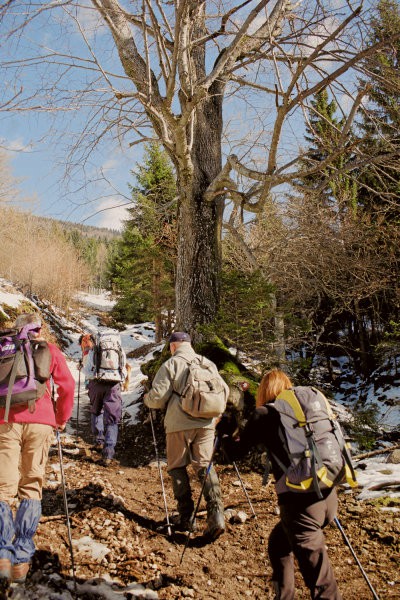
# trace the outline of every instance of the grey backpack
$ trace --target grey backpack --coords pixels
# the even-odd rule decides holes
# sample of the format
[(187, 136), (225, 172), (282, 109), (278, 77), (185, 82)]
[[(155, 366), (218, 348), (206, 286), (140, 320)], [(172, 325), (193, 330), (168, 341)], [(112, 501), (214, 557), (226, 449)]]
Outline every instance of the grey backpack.
[(216, 365), (205, 357), (197, 355), (192, 361), (188, 361), (188, 372), (186, 382), (183, 390), (181, 394), (181, 405), (183, 410), (190, 415), (196, 418), (206, 418), (208, 419), (219, 416), (224, 412), (229, 394), (229, 389), (218, 371)]
[(88, 380), (94, 379), (99, 381), (122, 382), (126, 375), (125, 365), (126, 361), (125, 354), (122, 349), (120, 334), (112, 332), (105, 332), (103, 333), (98, 333), (95, 340), (95, 344), (88, 353), (87, 366), (85, 366), (85, 374)]
[(329, 488), (345, 481), (352, 487), (357, 487), (355, 473), (352, 465), (348, 447), (339, 424), (326, 397), (318, 390), (312, 387), (298, 386), (280, 393), (272, 405), (279, 413), (282, 427), (280, 433), (282, 441), (287, 453), (290, 464), (288, 468), (272, 454), (275, 460), (284, 472), (283, 478), (286, 488), (292, 491), (303, 492), (316, 491), (321, 498), (321, 490)]

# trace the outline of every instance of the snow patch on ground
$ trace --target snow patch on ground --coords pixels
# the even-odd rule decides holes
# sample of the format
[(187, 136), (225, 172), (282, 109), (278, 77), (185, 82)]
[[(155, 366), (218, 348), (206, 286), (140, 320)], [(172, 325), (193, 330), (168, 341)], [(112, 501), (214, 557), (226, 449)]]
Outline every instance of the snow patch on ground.
[(92, 539), (90, 536), (84, 536), (81, 538), (72, 540), (72, 543), (78, 552), (89, 554), (93, 559), (97, 561), (101, 561), (111, 550), (105, 545)]
[(76, 299), (85, 304), (93, 308), (103, 310), (111, 310), (115, 304), (115, 300), (112, 300), (110, 292), (104, 291), (100, 294), (93, 294), (81, 292), (76, 295)]
[(10, 318), (6, 311), (3, 307), (8, 306), (13, 308), (17, 308), (23, 302), (29, 302), (29, 300), (22, 294), (16, 292), (8, 291), (5, 289), (12, 285), (10, 284), (0, 277), (0, 313), (6, 318)]
[(357, 478), (361, 491), (357, 498), (360, 500), (375, 499), (383, 496), (393, 498), (400, 498), (400, 464), (388, 463), (384, 462), (375, 457), (367, 460), (363, 460), (356, 469)]

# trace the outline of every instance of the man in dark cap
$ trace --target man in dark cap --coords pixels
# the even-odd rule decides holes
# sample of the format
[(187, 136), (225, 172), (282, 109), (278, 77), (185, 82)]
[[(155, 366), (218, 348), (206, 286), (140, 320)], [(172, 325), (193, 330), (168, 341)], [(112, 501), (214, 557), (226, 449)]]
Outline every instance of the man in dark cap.
[[(207, 476), (207, 469), (212, 458), (214, 443), (216, 418), (203, 418), (193, 417), (183, 410), (180, 399), (188, 377), (188, 365), (197, 358), (207, 361), (216, 370), (216, 366), (207, 359), (196, 354), (191, 344), (190, 334), (183, 332), (173, 332), (169, 339), (171, 357), (159, 369), (153, 381), (151, 390), (145, 395), (144, 402), (151, 409), (166, 409), (164, 423), (166, 435), (167, 469), (172, 481), (173, 490), (177, 505), (179, 516), (176, 528), (182, 531), (188, 530), (194, 511), (194, 507), (187, 467), (190, 463), (202, 483), (205, 477), (204, 494), (207, 505), (207, 525), (204, 535), (212, 541), (218, 538), (225, 530), (224, 512), (218, 476), (212, 465)], [(230, 389), (225, 385), (226, 400)]]

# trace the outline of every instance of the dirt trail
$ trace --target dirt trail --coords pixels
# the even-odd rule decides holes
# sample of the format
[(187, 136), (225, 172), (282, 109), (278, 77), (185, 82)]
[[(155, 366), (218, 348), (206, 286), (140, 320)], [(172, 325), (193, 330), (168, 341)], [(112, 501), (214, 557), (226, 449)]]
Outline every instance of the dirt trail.
[[(226, 534), (212, 544), (207, 544), (200, 533), (194, 534), (180, 564), (186, 537), (180, 533), (168, 538), (162, 526), (165, 516), (162, 492), (149, 424), (143, 423), (123, 432), (117, 454), (118, 462), (110, 468), (98, 465), (99, 457), (85, 440), (72, 438), (72, 445), (64, 445), (64, 460), (71, 516), (72, 536), (75, 541), (87, 536), (105, 545), (110, 551), (105, 557), (96, 559), (76, 548), (74, 553), (78, 583), (94, 578), (110, 577), (122, 586), (138, 581), (148, 589), (155, 590), (159, 599), (187, 598), (208, 599), (273, 599), (269, 583), (271, 573), (267, 553), (267, 538), (278, 518), (273, 486), (261, 487), (261, 474), (252, 472), (242, 463), (238, 464), (257, 518), (251, 518), (251, 510), (232, 466), (217, 464), (226, 508), (234, 512), (243, 511), (248, 516), (244, 523), (235, 522), (235, 517), (228, 524)], [(339, 518), (367, 574), (382, 600), (400, 598), (399, 547), (400, 513), (383, 512), (371, 505), (357, 502), (355, 493), (341, 491)], [(57, 468), (58, 456), (54, 446), (48, 466), (48, 480), (43, 501), (44, 512), (37, 537), (38, 550), (34, 566), (37, 570), (32, 583), (41, 578), (48, 580), (53, 571), (68, 577), (71, 564), (65, 520), (63, 516), (63, 501)], [(346, 600), (364, 600), (372, 596), (337, 528), (332, 526), (326, 529), (327, 546), (343, 596)], [(163, 469), (168, 506), (172, 512), (175, 506), (168, 477)], [(310, 598), (301, 578), (297, 575), (298, 599)], [(200, 532), (205, 525), (205, 512), (202, 504), (198, 520)], [(161, 456), (163, 452), (163, 431), (159, 422), (157, 428)], [(200, 485), (194, 484), (196, 499)], [(78, 597), (94, 598), (83, 594)]]

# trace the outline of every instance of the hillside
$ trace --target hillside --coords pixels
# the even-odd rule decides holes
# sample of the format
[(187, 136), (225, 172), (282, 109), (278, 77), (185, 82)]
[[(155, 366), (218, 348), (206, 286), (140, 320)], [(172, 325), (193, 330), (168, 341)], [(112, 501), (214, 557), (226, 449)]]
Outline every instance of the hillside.
[[(2, 590), (2, 597), (17, 600), (49, 598), (56, 600), (69, 600), (73, 598), (115, 600), (123, 598), (163, 599), (192, 598), (200, 600), (223, 599), (273, 599), (269, 582), (271, 574), (267, 552), (267, 538), (278, 518), (276, 501), (272, 484), (262, 487), (260, 473), (252, 471), (247, 461), (238, 464), (251, 504), (247, 500), (233, 466), (224, 464), (220, 456), (215, 460), (220, 477), (228, 524), (226, 533), (213, 544), (207, 544), (201, 534), (205, 521), (204, 505), (199, 506), (199, 533), (193, 534), (182, 559), (186, 538), (181, 533), (168, 537), (164, 524), (164, 502), (150, 425), (141, 400), (143, 392), (140, 364), (148, 359), (155, 349), (152, 324), (131, 325), (121, 333), (124, 347), (128, 353), (133, 375), (129, 390), (124, 396), (124, 412), (115, 464), (106, 468), (99, 465), (99, 456), (92, 448), (88, 422), (88, 400), (76, 367), (79, 351), (77, 340), (82, 330), (94, 330), (107, 324), (107, 310), (111, 304), (85, 296), (80, 310), (67, 318), (48, 306), (43, 313), (57, 339), (62, 332), (63, 347), (77, 382), (75, 410), (66, 434), (61, 436), (63, 463), (73, 546), (71, 558), (63, 499), (63, 489), (57, 444), (51, 449), (43, 500), (43, 514), (36, 539), (37, 551), (26, 585)], [(400, 598), (400, 579), (398, 567), (400, 522), (400, 469), (399, 460), (398, 450), (356, 461), (361, 488), (354, 491), (340, 488), (340, 520), (362, 565), (381, 600)], [(372, 595), (338, 529), (330, 525), (326, 530), (327, 545), (343, 597), (347, 600), (368, 600)], [(168, 477), (162, 460), (167, 507), (171, 516), (175, 506)], [(157, 418), (156, 427), (157, 448), (162, 459), (164, 455), (164, 435), (161, 422)], [(5, 309), (21, 302), (21, 296), (13, 296), (9, 287), (6, 303), (4, 295), (0, 296)], [(298, 600), (310, 598), (298, 574), (296, 581)], [(196, 500), (200, 488), (196, 483), (194, 490)], [(72, 557), (75, 570), (75, 587), (72, 570)]]
[(88, 225), (46, 217), (34, 216), (35, 220), (44, 227), (54, 227), (54, 225), (59, 225), (63, 230), (70, 231), (76, 230), (84, 237), (90, 237), (107, 240), (111, 240), (120, 237), (120, 231), (109, 229), (105, 227), (99, 227)]

